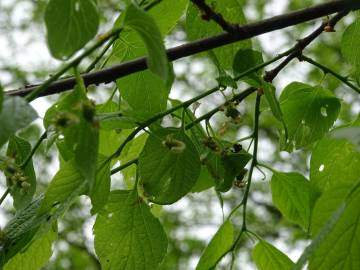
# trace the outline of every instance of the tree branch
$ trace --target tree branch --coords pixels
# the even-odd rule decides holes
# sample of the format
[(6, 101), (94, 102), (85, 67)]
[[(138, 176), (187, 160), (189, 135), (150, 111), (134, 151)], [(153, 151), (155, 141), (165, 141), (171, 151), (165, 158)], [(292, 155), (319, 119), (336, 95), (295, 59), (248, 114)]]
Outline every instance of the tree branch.
[(326, 30), (324, 29), (329, 26), (329, 27), (333, 28), (336, 24), (341, 19), (348, 14), (348, 11), (342, 11), (337, 14), (331, 19), (322, 23), (318, 28), (305, 38), (298, 40), (297, 44), (291, 49), (292, 52), (276, 67), (270, 71), (266, 72), (265, 77), (264, 75), (264, 80), (268, 82), (272, 82), (273, 80), (283, 68), (289, 64), (294, 58), (299, 58), (301, 55), (303, 50), (322, 33)]
[[(219, 35), (203, 39), (190, 43), (167, 50), (168, 59), (171, 61), (225, 45), (257, 36), (266, 33), (281, 29), (338, 12), (343, 11), (355, 10), (360, 8), (360, 1), (342, 0), (337, 0), (293, 12), (242, 26), (238, 26), (236, 32), (218, 34)], [(117, 79), (139, 71), (147, 69), (146, 58), (143, 57), (118, 65), (95, 72), (82, 74), (85, 85), (105, 83), (111, 82)], [(45, 91), (40, 94), (44, 96), (62, 92), (71, 89), (75, 86), (76, 80), (72, 77), (71, 77), (52, 82)], [(23, 96), (38, 89), (38, 85), (22, 88), (16, 90), (8, 91), (7, 95)]]
[(205, 0), (191, 0), (200, 10), (204, 12), (205, 17), (201, 17), (205, 20), (212, 20), (216, 22), (224, 31), (231, 33), (235, 31), (237, 27), (236, 25), (233, 25), (227, 22), (220, 13), (216, 13), (211, 7), (206, 4)]
[(339, 74), (331, 69), (312, 59), (303, 55), (302, 54), (299, 58), (300, 61), (305, 61), (309, 63), (323, 71), (325, 74), (329, 73), (355, 91), (360, 94), (360, 88), (350, 82), (349, 82), (348, 78), (345, 77)]

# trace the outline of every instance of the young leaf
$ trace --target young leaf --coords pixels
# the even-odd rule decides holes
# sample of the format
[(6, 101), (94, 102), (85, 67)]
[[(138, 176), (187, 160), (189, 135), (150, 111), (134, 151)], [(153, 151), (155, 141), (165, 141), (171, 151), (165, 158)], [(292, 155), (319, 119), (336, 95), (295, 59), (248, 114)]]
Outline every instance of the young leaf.
[(50, 258), (52, 254), (52, 245), (57, 237), (57, 232), (53, 230), (49, 230), (46, 234), (32, 242), (26, 247), (9, 260), (5, 265), (4, 270), (20, 270), (18, 269), (35, 270), (41, 269), (47, 263)]
[[(215, 35), (223, 32), (222, 28), (216, 23), (212, 21), (202, 20), (201, 13), (195, 5), (191, 3), (189, 6), (186, 16), (186, 22), (185, 27), (189, 40), (195, 40)], [(213, 1), (207, 0), (206, 3), (211, 5), (212, 9), (221, 14), (226, 21), (230, 23), (237, 23), (242, 24), (246, 23), (246, 19), (242, 10), (243, 6), (238, 0), (229, 0)], [(214, 53), (221, 65), (226, 70), (232, 70), (234, 55), (238, 50), (251, 48), (251, 43), (250, 39), (245, 41), (239, 42), (221, 47), (221, 48), (214, 49)]]
[(168, 81), (169, 71), (169, 66), (167, 57), (161, 34), (154, 20), (145, 12), (134, 4), (130, 4), (127, 9), (124, 20), (124, 25), (130, 27), (138, 33), (142, 39), (146, 46), (148, 54), (147, 63), (150, 70), (154, 73), (160, 76), (164, 81)]
[(327, 131), (331, 128), (338, 116), (340, 108), (340, 102), (330, 91), (318, 86), (312, 86), (297, 82), (293, 82), (285, 88), (280, 97), (281, 109), (286, 126), (288, 130), (288, 138), (286, 142), (284, 142), (283, 148), (288, 151), (292, 151), (294, 147), (297, 149), (310, 144), (322, 138)]
[(71, 57), (74, 53), (80, 49), (91, 39), (96, 35), (99, 24), (99, 16), (95, 0), (51, 0), (47, 6), (45, 14), (45, 20), (47, 31), (47, 36), (48, 46), (52, 55), (56, 58), (61, 60), (65, 60)]
[(294, 264), (286, 255), (269, 243), (262, 240), (257, 243), (252, 252), (252, 257), (255, 263), (259, 270), (291, 270)]
[[(233, 68), (235, 76), (240, 74), (258, 65), (263, 63), (263, 58), (261, 53), (257, 51), (249, 49), (241, 49), (236, 53), (233, 64)], [(260, 87), (262, 84), (262, 79), (260, 73), (260, 71), (251, 74), (241, 79), (243, 81), (255, 87)]]
[[(34, 194), (36, 190), (36, 178), (32, 160), (30, 160), (27, 165), (23, 170), (24, 176), (26, 179), (24, 182), (28, 183), (26, 187), (22, 187), (23, 183), (18, 182), (16, 183), (11, 183), (12, 187), (8, 186), (10, 189), (10, 193), (14, 200), (14, 207), (17, 209), (23, 208), (31, 202)], [(21, 138), (13, 135), (10, 139), (7, 152), (7, 156), (15, 158), (16, 164), (21, 165), (27, 158), (31, 151), (31, 146), (28, 142)], [(8, 179), (8, 185), (11, 180)]]
[[(310, 182), (318, 191), (323, 192), (332, 187), (346, 185), (355, 183), (359, 178), (360, 158), (360, 154), (353, 145), (348, 141), (343, 139), (341, 140), (327, 138), (323, 138), (315, 147), (312, 153), (310, 164)], [(342, 130), (342, 128), (337, 130)]]
[(309, 227), (310, 217), (312, 207), (315, 193), (311, 188), (310, 183), (307, 179), (300, 174), (296, 173), (283, 173), (275, 172), (272, 177), (271, 182), (272, 199), (274, 204), (280, 211), (286, 219), (299, 225), (306, 231), (307, 231)]
[(233, 244), (234, 238), (234, 228), (232, 224), (229, 220), (226, 220), (219, 229), (213, 237), (201, 256), (196, 268), (196, 270), (202, 270), (215, 269), (216, 265), (225, 253), (230, 249)]
[(337, 221), (328, 233), (324, 237), (310, 258), (309, 265), (309, 270), (325, 270), (332, 269), (351, 270), (360, 269), (360, 261), (358, 255), (360, 252), (360, 228), (359, 224), (360, 216), (360, 210), (359, 206), (360, 202), (360, 186), (359, 182), (346, 197), (344, 203), (345, 207), (338, 218)]
[(157, 131), (149, 137), (139, 158), (139, 173), (141, 178), (141, 182), (145, 193), (151, 200), (158, 204), (169, 204), (173, 203), (181, 198), (189, 192), (195, 184), (199, 175), (201, 167), (199, 155), (195, 147), (191, 141), (181, 130), (168, 128)]
[(113, 191), (110, 195), (109, 200), (103, 211), (99, 213), (94, 226), (95, 244), (95, 249), (101, 263), (102, 269), (107, 270), (117, 269), (132, 270), (140, 269), (149, 270), (157, 269), (166, 254), (167, 246), (167, 240), (166, 235), (159, 221), (152, 215), (148, 206), (138, 196), (135, 191)]
[(0, 110), (0, 124), (1, 128), (0, 137), (0, 148), (8, 139), (12, 135), (18, 130), (25, 127), (31, 123), (31, 122), (37, 118), (37, 113), (23, 98), (19, 97), (5, 97), (3, 103), (3, 107), (1, 112)]
[(345, 31), (342, 38), (341, 45), (341, 49), (342, 53), (348, 62), (349, 62), (359, 67), (360, 63), (360, 56), (357, 52), (360, 45), (359, 34), (360, 36), (360, 19), (358, 19), (348, 27)]

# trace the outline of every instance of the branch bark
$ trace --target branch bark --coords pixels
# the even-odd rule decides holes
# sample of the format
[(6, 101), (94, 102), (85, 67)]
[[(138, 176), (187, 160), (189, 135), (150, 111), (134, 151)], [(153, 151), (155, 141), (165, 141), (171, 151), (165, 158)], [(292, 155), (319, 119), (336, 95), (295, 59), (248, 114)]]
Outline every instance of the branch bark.
[[(211, 37), (203, 39), (180, 46), (167, 50), (168, 60), (172, 61), (222, 46), (254, 37), (266, 33), (281, 29), (315, 19), (338, 12), (354, 10), (360, 8), (360, 1), (344, 0), (337, 0), (293, 12), (242, 26), (238, 26), (232, 33), (227, 32)], [(108, 83), (124, 76), (147, 69), (146, 57), (142, 57), (131, 61), (98, 71), (89, 73), (82, 74), (85, 85)], [(58, 80), (49, 85), (46, 91), (40, 95), (44, 96), (66, 91), (71, 89), (75, 86), (76, 82), (74, 77), (67, 78)], [(33, 85), (28, 87), (22, 88), (15, 90), (7, 91), (7, 95), (18, 96), (24, 96), (36, 89), (40, 85)]]

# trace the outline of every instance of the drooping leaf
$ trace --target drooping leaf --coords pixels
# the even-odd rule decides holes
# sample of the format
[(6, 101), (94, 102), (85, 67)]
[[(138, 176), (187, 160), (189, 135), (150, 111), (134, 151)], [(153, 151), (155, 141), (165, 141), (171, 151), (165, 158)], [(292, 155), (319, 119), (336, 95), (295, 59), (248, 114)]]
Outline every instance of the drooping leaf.
[(323, 138), (315, 147), (312, 153), (310, 164), (310, 179), (311, 183), (318, 191), (323, 192), (332, 187), (345, 185), (354, 183), (358, 180), (360, 164), (360, 154), (350, 142), (344, 139), (339, 140), (328, 138)]
[[(249, 49), (241, 49), (236, 53), (233, 64), (233, 68), (235, 76), (247, 71), (248, 70), (258, 65), (263, 63), (263, 58), (261, 53), (257, 51)], [(262, 80), (261, 76), (260, 71), (259, 71), (251, 73), (247, 76), (242, 78), (241, 80), (246, 82), (251, 85), (255, 87), (260, 87), (262, 84)]]
[(50, 258), (52, 254), (52, 245), (57, 237), (57, 232), (53, 230), (49, 230), (47, 233), (40, 238), (35, 240), (35, 241), (30, 243), (28, 247), (26, 247), (9, 260), (5, 265), (4, 270), (17, 270), (21, 269), (32, 270), (36, 270), (40, 269), (47, 263)]
[(167, 246), (167, 240), (166, 235), (159, 221), (152, 215), (148, 206), (137, 195), (135, 191), (113, 191), (110, 196), (108, 202), (103, 211), (99, 213), (94, 226), (95, 244), (95, 249), (104, 270), (118, 269), (127, 270), (134, 270), (139, 269), (150, 270), (157, 269), (166, 254)]
[[(190, 4), (186, 16), (186, 29), (187, 35), (190, 40), (195, 40), (216, 35), (224, 31), (218, 24), (212, 21), (209, 21), (202, 19), (200, 10), (193, 4)], [(220, 13), (227, 22), (232, 23), (237, 23), (242, 24), (246, 23), (246, 19), (242, 10), (243, 6), (236, 0), (227, 0), (213, 1), (207, 0), (206, 3), (211, 6), (214, 11)], [(214, 49), (214, 53), (219, 61), (222, 67), (227, 70), (231, 70), (232, 68), (234, 56), (239, 49), (246, 49), (251, 48), (251, 41), (247, 40), (224, 46), (218, 49)]]
[(99, 16), (95, 0), (51, 0), (47, 6), (45, 14), (45, 20), (47, 31), (47, 36), (48, 46), (52, 55), (56, 58), (62, 60), (66, 60), (85, 45), (90, 40), (96, 35), (99, 24)]
[(288, 130), (288, 138), (286, 142), (284, 142), (283, 148), (288, 151), (306, 146), (322, 138), (325, 134), (331, 128), (338, 116), (340, 108), (340, 102), (330, 91), (318, 86), (313, 87), (309, 85), (297, 82), (293, 82), (285, 88), (280, 97), (281, 109), (286, 126)]
[(150, 15), (135, 5), (134, 4), (130, 4), (127, 9), (125, 15), (124, 21), (124, 25), (130, 27), (138, 33), (145, 45), (148, 53), (147, 64), (149, 68), (152, 72), (156, 74), (165, 81), (169, 80), (168, 79), (169, 73), (169, 66), (166, 53), (161, 34), (155, 22)]
[(287, 129), (286, 124), (284, 120), (283, 114), (281, 110), (280, 104), (277, 98), (275, 93), (276, 91), (275, 87), (271, 84), (263, 81), (262, 85), (265, 97), (275, 118), (283, 124), (284, 130), (283, 134), (284, 134), (286, 138), (284, 139), (287, 139)]
[[(19, 182), (15, 184), (11, 182), (10, 193), (14, 200), (14, 207), (17, 209), (23, 208), (31, 202), (33, 197), (36, 190), (36, 177), (34, 169), (32, 160), (30, 160), (27, 165), (23, 170), (24, 176), (27, 179), (23, 182), (26, 182), (28, 186), (24, 187)], [(13, 135), (10, 139), (7, 152), (7, 156), (11, 157), (15, 159), (16, 164), (21, 165), (27, 158), (31, 151), (31, 145), (25, 140), (21, 138)], [(8, 185), (11, 180), (8, 179)]]
[[(310, 258), (309, 265), (310, 270), (326, 270), (330, 269), (353, 270), (360, 268), (360, 261), (358, 255), (360, 252), (360, 225), (359, 227), (360, 211), (359, 205), (360, 203), (360, 186), (358, 183), (346, 197), (342, 204), (344, 208), (341, 212), (336, 222), (328, 233), (324, 237), (315, 250)], [(328, 198), (330, 199), (329, 203), (332, 204), (332, 198)], [(326, 203), (321, 204), (327, 207)]]
[(269, 243), (263, 240), (262, 240), (257, 243), (252, 252), (252, 257), (255, 263), (259, 270), (291, 270), (294, 264), (287, 256), (275, 247)]
[(24, 128), (37, 118), (37, 113), (23, 98), (19, 97), (5, 97), (3, 103), (3, 107), (1, 112), (0, 110), (0, 123), (1, 127), (0, 136), (0, 147), (4, 145), (6, 142), (14, 133), (20, 129)]
[(314, 202), (315, 193), (312, 189), (309, 181), (305, 177), (298, 173), (285, 173), (275, 172), (272, 177), (271, 182), (272, 199), (274, 204), (280, 211), (286, 219), (299, 225), (306, 231), (308, 230), (309, 226), (311, 210)]
[(345, 31), (342, 38), (341, 45), (341, 49), (342, 53), (348, 62), (349, 62), (359, 67), (360, 63), (360, 56), (357, 52), (360, 45), (359, 34), (360, 36), (360, 19), (358, 19), (348, 27)]
[(221, 257), (230, 249), (233, 244), (234, 238), (234, 228), (231, 222), (227, 219), (222, 225), (213, 237), (201, 256), (196, 268), (196, 270), (202, 270), (215, 269), (216, 265)]
[(178, 200), (189, 192), (195, 184), (199, 175), (201, 166), (199, 155), (195, 147), (191, 141), (181, 130), (168, 128), (157, 131), (154, 135), (150, 135), (139, 158), (139, 173), (145, 193), (150, 199), (158, 204), (170, 204)]

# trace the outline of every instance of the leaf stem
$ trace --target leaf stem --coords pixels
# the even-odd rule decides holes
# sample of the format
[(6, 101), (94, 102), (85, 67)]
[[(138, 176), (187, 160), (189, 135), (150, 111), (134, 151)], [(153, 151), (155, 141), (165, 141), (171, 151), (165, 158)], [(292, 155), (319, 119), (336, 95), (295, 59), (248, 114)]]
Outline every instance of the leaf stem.
[(254, 142), (252, 160), (249, 171), (246, 188), (243, 199), (243, 219), (242, 230), (246, 231), (247, 227), (246, 226), (246, 221), (247, 205), (248, 197), (251, 185), (253, 171), (258, 161), (257, 162), (258, 143), (259, 135), (258, 137), (259, 129), (260, 105), (261, 101), (261, 95), (258, 91), (256, 98), (255, 109), (253, 139), (254, 137)]
[(8, 187), (0, 199), (0, 206), (6, 198), (9, 193), (10, 193), (10, 189)]
[(43, 141), (44, 140), (47, 138), (47, 131), (45, 131), (40, 137), (34, 146), (29, 154), (24, 161), (20, 166), (21, 169), (24, 169), (28, 164), (39, 147)]

